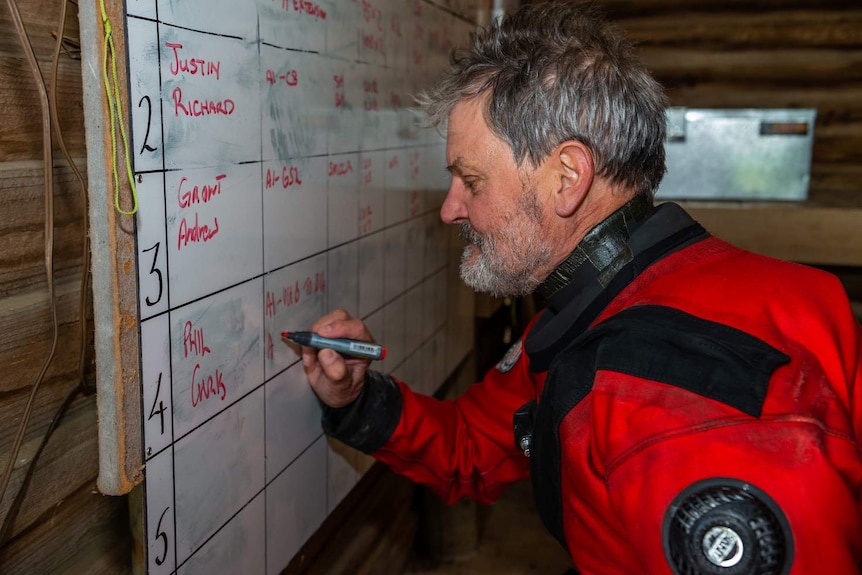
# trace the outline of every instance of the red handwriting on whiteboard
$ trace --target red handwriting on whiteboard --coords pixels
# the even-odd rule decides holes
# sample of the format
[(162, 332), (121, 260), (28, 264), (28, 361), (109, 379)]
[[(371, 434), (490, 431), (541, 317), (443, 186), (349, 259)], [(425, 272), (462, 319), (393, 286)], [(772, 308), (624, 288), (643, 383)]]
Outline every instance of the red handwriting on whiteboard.
[(409, 161), (409, 170), (408, 175), (410, 179), (414, 181), (418, 180), (420, 172), (420, 165), (421, 155), (418, 150), (414, 150), (409, 153), (408, 157)]
[(190, 354), (197, 356), (204, 356), (212, 351), (205, 343), (203, 328), (194, 328), (192, 321), (186, 321), (183, 330), (183, 345), (184, 357), (188, 358)]
[(385, 50), (384, 45), (382, 18), (382, 11), (367, 0), (362, 0), (363, 19), (365, 23), (371, 25), (370, 29), (366, 28), (362, 34), (362, 42), (364, 47), (372, 51), (384, 54)]
[(335, 84), (335, 95), (334, 102), (336, 108), (340, 108), (344, 107), (346, 98), (345, 95), (344, 75), (333, 75), (333, 80)]
[(390, 158), (388, 165), (389, 170), (390, 169), (394, 169), (394, 168), (399, 166), (400, 162), (399, 161), (399, 156), (396, 154)]
[(213, 374), (200, 374), (201, 364), (196, 364), (192, 372), (192, 381), (191, 392), (192, 406), (195, 407), (203, 401), (213, 397), (218, 397), (222, 402), (226, 397), (226, 387), (223, 380), (223, 373), (217, 368)]
[(267, 358), (271, 361), (274, 361), (274, 350), (273, 339), (271, 333), (267, 333), (266, 354)]
[(376, 80), (364, 80), (363, 83), (364, 98), (363, 102), (363, 106), (366, 111), (376, 111), (379, 109), (378, 100), (378, 89)]
[(172, 49), (174, 58), (170, 65), (170, 71), (173, 76), (177, 76), (182, 72), (193, 75), (204, 76), (210, 76), (214, 75), (216, 80), (220, 80), (220, 61), (211, 61), (198, 58), (185, 58), (180, 56), (180, 52), (183, 48), (183, 45), (179, 43), (166, 42), (165, 45)]
[(289, 188), (290, 186), (302, 184), (298, 167), (283, 165), (280, 173), (267, 167), (265, 182), (265, 188), (270, 189), (280, 182), (283, 189)]
[[(409, 167), (408, 176), (410, 181), (417, 185), (420, 175), (420, 167), (421, 155), (419, 151), (414, 150), (409, 153), (408, 159), (409, 159), (408, 165)], [(416, 216), (420, 213), (422, 206), (422, 198), (419, 191), (415, 190), (410, 193), (408, 204), (408, 212), (410, 217)]]
[(266, 72), (266, 82), (271, 85), (281, 82), (288, 86), (298, 86), (298, 74), (297, 70), (289, 70), (281, 74), (276, 74), (275, 70), (267, 69)]
[(374, 23), (377, 30), (382, 32), (382, 11), (378, 8), (374, 6), (367, 0), (362, 0), (363, 19), (367, 23)]
[(353, 172), (353, 168), (352, 164), (349, 160), (338, 162), (329, 161), (329, 176), (342, 176)]
[(218, 218), (214, 217), (212, 225), (206, 224), (201, 224), (199, 220), (199, 214), (196, 212), (194, 216), (194, 223), (190, 224), (185, 217), (182, 218), (178, 229), (178, 241), (177, 243), (178, 251), (185, 247), (190, 243), (204, 243), (210, 240), (218, 234), (219, 230)]
[[(281, 6), (284, 11), (292, 11), (320, 19), (325, 20), (327, 16), (326, 10), (316, 3), (309, 0), (281, 0)], [(275, 2), (278, 0), (273, 0), (271, 1)]]
[(360, 208), (359, 216), (360, 232), (363, 235), (369, 233), (373, 228), (373, 213), (372, 206), (368, 205)]
[(197, 117), (209, 115), (232, 115), (235, 110), (235, 103), (230, 99), (226, 99), (218, 101), (193, 99), (191, 100), (184, 100), (182, 91), (180, 87), (175, 87), (172, 92), (172, 98), (175, 109), (175, 116), (179, 116), (181, 111), (186, 116)]
[(401, 23), (400, 19), (397, 14), (393, 14), (390, 23), (390, 30), (396, 38), (402, 38)]
[(440, 34), (438, 30), (432, 29), (429, 33), (428, 41), (429, 45), (432, 49), (437, 47), (440, 42)]
[(186, 208), (196, 204), (207, 203), (216, 196), (221, 194), (221, 180), (226, 179), (226, 174), (221, 174), (216, 176), (214, 183), (206, 183), (200, 186), (196, 184), (190, 187), (188, 184), (188, 178), (182, 177), (179, 183), (178, 190), (178, 203), (180, 208)]
[(316, 294), (321, 294), (325, 292), (326, 286), (325, 272), (316, 272), (312, 275), (308, 275), (303, 280), (297, 279), (282, 286), (280, 290), (267, 290), (265, 298), (265, 312), (267, 317), (274, 317), (281, 309), (290, 307), (299, 303), (306, 296), (310, 297)]
[(385, 45), (383, 37), (372, 33), (362, 33), (362, 43), (363, 47), (373, 52), (383, 55), (385, 54)]
[(362, 166), (361, 177), (361, 183), (366, 186), (373, 183), (373, 163), (371, 157), (364, 157), (361, 162)]

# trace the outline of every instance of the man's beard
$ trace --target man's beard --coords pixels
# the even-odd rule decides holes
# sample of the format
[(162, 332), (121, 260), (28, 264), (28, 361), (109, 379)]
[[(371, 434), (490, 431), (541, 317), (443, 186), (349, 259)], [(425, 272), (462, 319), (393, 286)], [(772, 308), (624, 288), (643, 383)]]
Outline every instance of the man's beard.
[[(545, 278), (546, 274), (536, 273), (546, 267), (551, 258), (551, 246), (541, 237), (541, 209), (537, 201), (535, 190), (525, 188), (518, 202), (517, 211), (510, 219), (512, 225), (504, 226), (493, 235), (481, 235), (467, 222), (461, 224), (460, 235), (468, 244), (463, 251), (460, 269), (460, 274), (464, 282), (476, 291), (489, 293), (494, 296), (517, 296), (532, 293)], [(479, 252), (474, 262), (470, 262), (474, 250)]]

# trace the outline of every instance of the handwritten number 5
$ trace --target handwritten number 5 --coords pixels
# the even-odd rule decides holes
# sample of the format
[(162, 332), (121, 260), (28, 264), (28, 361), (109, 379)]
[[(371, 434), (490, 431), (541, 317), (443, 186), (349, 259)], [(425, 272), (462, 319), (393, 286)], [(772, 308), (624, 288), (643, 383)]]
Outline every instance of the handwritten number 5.
[(151, 248), (144, 249), (143, 252), (155, 251), (154, 252), (152, 263), (149, 271), (149, 275), (156, 274), (158, 282), (158, 294), (154, 301), (151, 301), (150, 297), (145, 298), (146, 304), (149, 306), (153, 306), (159, 303), (162, 297), (163, 289), (163, 279), (161, 270), (156, 267), (156, 265), (158, 258), (159, 248), (160, 242), (156, 242)]
[(169, 507), (163, 511), (157, 524), (156, 539), (163, 539), (163, 549), (161, 555), (155, 557), (155, 562), (157, 566), (161, 566), (164, 562), (166, 558), (169, 544), (167, 534), (162, 529), (162, 522), (169, 509)]
[(150, 132), (152, 116), (152, 105), (149, 96), (144, 95), (139, 102), (138, 107), (141, 108), (145, 101), (147, 105), (147, 126), (143, 145), (139, 154), (144, 154), (145, 151), (151, 152), (155, 152), (156, 148), (151, 147), (148, 143), (148, 140)]

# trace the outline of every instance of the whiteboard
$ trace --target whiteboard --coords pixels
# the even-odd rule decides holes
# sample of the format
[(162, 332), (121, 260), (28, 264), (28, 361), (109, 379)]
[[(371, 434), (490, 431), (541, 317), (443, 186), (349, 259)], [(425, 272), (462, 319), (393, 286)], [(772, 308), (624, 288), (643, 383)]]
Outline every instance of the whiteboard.
[[(135, 317), (140, 356), (137, 384), (144, 486), (144, 532), (147, 573), (279, 573), (369, 467), (368, 458), (325, 439), (319, 426), (320, 409), (295, 354), (280, 341), (279, 332), (303, 329), (326, 311), (339, 306), (364, 319), (389, 355), (374, 368), (400, 376), (421, 392), (433, 393), (469, 350), (446, 317), (470, 293), (451, 289), (450, 234), (437, 215), (448, 183), (443, 140), (435, 130), (418, 129), (410, 98), (443, 69), (451, 46), (466, 39), (479, 10), (475, 2), (437, 4), (424, 0), (126, 0), (123, 18), (128, 64), (127, 106), (131, 117), (131, 154), (140, 208), (133, 218)], [(98, 317), (117, 287), (106, 287), (101, 259), (115, 247), (99, 240), (103, 225), (93, 223), (98, 361), (108, 365), (116, 333)], [(100, 430), (100, 436), (115, 442), (116, 429)], [(100, 427), (115, 424), (100, 410)]]

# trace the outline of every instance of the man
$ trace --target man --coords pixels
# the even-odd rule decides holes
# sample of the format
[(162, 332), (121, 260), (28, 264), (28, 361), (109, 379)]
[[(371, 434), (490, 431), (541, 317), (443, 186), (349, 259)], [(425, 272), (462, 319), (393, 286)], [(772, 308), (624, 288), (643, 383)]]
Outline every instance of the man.
[[(421, 100), (433, 125), (447, 123), (447, 160), (453, 181), (441, 210), (443, 221), (460, 225), (466, 243), (460, 272), (473, 288), (502, 296), (538, 292), (548, 303), (507, 357), (458, 400), (447, 402), (419, 395), (396, 379), (367, 369), (369, 363), (303, 347), (302, 359), (310, 384), (324, 405), (324, 429), (331, 435), (372, 455), (414, 480), (431, 486), (448, 502), (466, 496), (490, 503), (512, 482), (531, 474), (540, 515), (583, 574), (849, 574), (862, 570), (862, 437), (862, 369), (859, 364), (861, 333), (839, 281), (823, 272), (743, 252), (708, 234), (675, 203), (653, 207), (652, 196), (664, 172), (665, 97), (618, 32), (589, 9), (561, 1), (527, 6), (473, 36), (471, 48), (454, 56), (449, 74)], [(324, 336), (372, 339), (362, 322), (336, 310), (311, 326)]]

